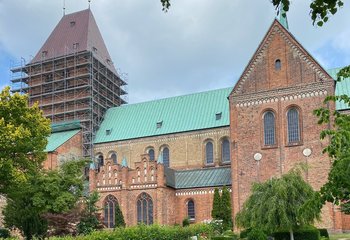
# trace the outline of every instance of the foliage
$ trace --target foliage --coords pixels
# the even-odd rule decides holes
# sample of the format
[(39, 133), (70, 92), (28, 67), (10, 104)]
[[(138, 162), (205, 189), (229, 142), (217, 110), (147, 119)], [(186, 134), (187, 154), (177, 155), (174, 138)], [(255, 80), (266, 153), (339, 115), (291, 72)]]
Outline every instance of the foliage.
[[(294, 233), (294, 239), (297, 240), (306, 240), (304, 239), (313, 240), (319, 240), (320, 238), (320, 233), (318, 229), (312, 226), (305, 226), (298, 228)], [(290, 238), (290, 232), (288, 231), (281, 231), (279, 232), (273, 233), (273, 238), (274, 236), (275, 240), (289, 240)]]
[(261, 230), (256, 228), (249, 232), (247, 236), (247, 240), (265, 240), (267, 239), (267, 235)]
[(128, 240), (132, 239), (149, 240), (171, 240), (175, 239), (180, 240), (188, 240), (189, 237), (194, 236), (202, 236), (203, 238), (212, 236), (212, 229), (210, 225), (206, 224), (194, 224), (187, 227), (175, 226), (143, 225), (139, 225), (131, 227), (121, 228), (117, 228), (113, 231), (95, 231), (88, 235), (84, 236), (71, 237), (59, 238), (49, 238), (52, 240), (60, 239), (69, 240), (74, 240), (72, 239), (81, 240), (109, 239), (118, 240)]
[(115, 208), (115, 227), (125, 227), (126, 224), (125, 223), (123, 214), (118, 203), (117, 205), (116, 203)]
[(50, 133), (50, 121), (44, 117), (36, 104), (31, 107), (28, 106), (28, 99), (27, 95), (13, 94), (11, 96), (9, 87), (6, 88), (0, 92), (0, 194), (7, 194), (19, 185), (27, 181), (28, 177), (33, 173), (37, 172), (41, 167), (42, 162), (46, 159), (46, 153), (44, 152), (47, 142), (47, 138)]
[[(342, 8), (344, 4), (344, 0), (312, 0), (311, 4), (310, 5), (310, 13), (313, 24), (317, 23), (317, 25), (321, 27), (324, 23), (328, 21), (330, 15), (334, 15), (338, 10), (338, 9)], [(280, 9), (280, 6), (283, 6), (283, 9), (286, 13), (289, 9), (289, 8), (291, 0), (271, 0), (272, 4), (277, 8), (275, 9)], [(160, 0), (163, 8), (163, 11), (168, 11), (171, 5), (171, 0)]]
[(223, 223), (222, 224), (223, 220), (221, 220), (213, 219), (210, 223), (211, 226), (215, 234), (222, 234), (224, 232)]
[(249, 232), (253, 230), (251, 228), (247, 228), (245, 229), (240, 232), (240, 238), (247, 238), (248, 234), (251, 233)]
[(315, 201), (317, 194), (313, 190), (310, 185), (305, 182), (300, 175), (300, 171), (295, 169), (284, 175), (280, 178), (273, 178), (263, 183), (254, 183), (252, 187), (252, 194), (244, 204), (242, 210), (237, 214), (236, 219), (237, 225), (240, 227), (253, 229), (258, 228), (269, 233), (272, 231), (277, 231), (287, 229), (292, 233), (295, 228), (301, 225), (312, 223), (316, 219), (320, 219), (320, 210), (322, 206), (319, 202)]
[(329, 234), (327, 229), (321, 228), (323, 229), (318, 229), (320, 233), (320, 236), (325, 238), (328, 239), (329, 239)]
[[(46, 233), (48, 221), (45, 217), (48, 213), (55, 214), (67, 213), (76, 206), (76, 203), (82, 195), (83, 185), (83, 176), (82, 169), (87, 161), (70, 161), (63, 164), (59, 170), (41, 171), (29, 176), (27, 181), (18, 186), (7, 194), (8, 202), (4, 210), (5, 225), (9, 227), (15, 226), (23, 232), (27, 239), (30, 239), (34, 236), (41, 236)], [(55, 229), (56, 225), (51, 225), (48, 227)], [(49, 222), (55, 224), (56, 221)], [(53, 217), (53, 215), (48, 216)]]
[(221, 215), (221, 199), (220, 195), (219, 190), (218, 188), (215, 188), (214, 192), (213, 205), (211, 215), (213, 219), (220, 219)]
[(183, 227), (186, 227), (190, 225), (190, 221), (188, 217), (184, 218), (186, 219), (183, 219), (182, 224)]
[[(321, 188), (320, 192), (322, 196), (322, 200), (325, 201), (340, 205), (341, 209), (344, 213), (350, 214), (350, 178), (348, 177), (350, 174), (350, 115), (342, 114), (335, 110), (329, 109), (328, 105), (332, 102), (341, 101), (348, 105), (350, 104), (350, 98), (346, 95), (339, 96), (327, 96), (324, 102), (326, 106), (318, 109), (313, 112), (319, 117), (318, 123), (328, 125), (327, 129), (321, 132), (321, 139), (329, 138), (330, 142), (323, 152), (328, 154), (332, 160), (332, 165), (328, 177), (328, 182)], [(337, 81), (341, 81), (345, 78), (350, 78), (350, 66), (347, 66), (339, 71)], [(330, 129), (329, 126), (332, 121), (334, 124), (334, 128)]]
[(11, 237), (10, 233), (8, 229), (0, 228), (0, 239), (3, 238), (10, 238)]
[(99, 209), (96, 205), (99, 199), (99, 195), (98, 192), (94, 191), (88, 195), (85, 199), (85, 207), (82, 214), (81, 219), (78, 225), (77, 226), (77, 230), (79, 234), (82, 234), (86, 235), (91, 233), (92, 231), (103, 228), (100, 219)]
[(80, 210), (79, 206), (66, 213), (46, 213), (41, 215), (47, 222), (49, 227), (47, 233), (44, 235), (49, 236), (57, 236), (72, 235), (76, 235), (77, 233), (77, 224), (79, 223), (80, 217)]
[(221, 218), (223, 221), (223, 226), (224, 230), (227, 230), (232, 229), (233, 226), (232, 221), (232, 215), (231, 200), (230, 193), (227, 187), (225, 185), (222, 190), (221, 203)]

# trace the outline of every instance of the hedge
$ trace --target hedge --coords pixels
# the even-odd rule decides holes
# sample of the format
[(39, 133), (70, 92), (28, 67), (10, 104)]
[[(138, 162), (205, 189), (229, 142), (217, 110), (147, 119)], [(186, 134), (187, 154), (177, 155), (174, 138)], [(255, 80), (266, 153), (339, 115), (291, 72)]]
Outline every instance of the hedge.
[(189, 237), (198, 235), (203, 236), (211, 236), (213, 231), (211, 226), (207, 224), (195, 224), (187, 227), (175, 226), (166, 226), (152, 225), (148, 226), (144, 225), (140, 225), (132, 227), (122, 228), (118, 228), (112, 231), (97, 231), (85, 236), (71, 237), (55, 237), (49, 239), (53, 240), (74, 240), (130, 240), (134, 239), (145, 240), (188, 240)]
[(318, 229), (320, 233), (321, 238), (322, 237), (326, 237), (325, 238), (329, 239), (329, 237), (328, 230), (326, 229)]
[[(294, 231), (294, 240), (320, 240), (320, 234), (319, 230), (314, 227), (310, 226), (306, 226)], [(283, 231), (279, 232), (273, 233), (273, 238), (274, 236), (275, 240), (290, 240), (290, 235), (289, 231)]]

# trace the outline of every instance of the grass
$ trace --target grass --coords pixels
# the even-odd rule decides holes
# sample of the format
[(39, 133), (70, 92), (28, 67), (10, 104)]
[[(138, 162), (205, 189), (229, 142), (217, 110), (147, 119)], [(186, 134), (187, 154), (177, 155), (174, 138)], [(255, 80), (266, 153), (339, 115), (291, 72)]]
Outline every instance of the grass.
[(350, 240), (350, 233), (346, 233), (348, 234), (331, 234), (330, 236), (330, 240), (335, 240), (344, 239), (348, 239)]

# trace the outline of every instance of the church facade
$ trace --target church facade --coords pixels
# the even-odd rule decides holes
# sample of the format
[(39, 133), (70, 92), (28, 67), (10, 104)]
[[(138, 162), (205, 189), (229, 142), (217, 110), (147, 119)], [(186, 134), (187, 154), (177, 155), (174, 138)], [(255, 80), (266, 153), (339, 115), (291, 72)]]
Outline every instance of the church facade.
[[(302, 46), (289, 31), (286, 22), (275, 19), (237, 83), (230, 88), (221, 89), (141, 103), (119, 105), (121, 101), (103, 108), (103, 118), (94, 121), (99, 124), (88, 131), (76, 121), (56, 123), (47, 148), (48, 158), (45, 164), (45, 168), (54, 168), (59, 166), (60, 162), (84, 156), (89, 148), (89, 138), (93, 136), (92, 161), (88, 171), (90, 191), (97, 190), (101, 197), (99, 202), (105, 226), (110, 228), (114, 227), (115, 221), (114, 216), (115, 206), (119, 205), (122, 211), (127, 225), (134, 225), (138, 223), (180, 224), (186, 217), (193, 223), (210, 221), (214, 189), (227, 186), (232, 194), (232, 213), (234, 217), (249, 196), (251, 184), (280, 176), (299, 164), (304, 163), (309, 166), (305, 173), (305, 180), (317, 190), (325, 183), (331, 164), (330, 159), (321, 151), (329, 142), (320, 140), (319, 135), (325, 127), (317, 124), (317, 119), (312, 112), (323, 104), (324, 98), (328, 95), (348, 93), (345, 86), (350, 84), (349, 79), (336, 86), (334, 81), (336, 70), (325, 70), (317, 62)], [(340, 213), (335, 205), (328, 204), (323, 208), (322, 220), (318, 225), (334, 231), (350, 230), (350, 218)], [(345, 112), (350, 108), (337, 103), (327, 108)], [(79, 19), (74, 19), (74, 13), (70, 16), (74, 21), (74, 27), (79, 25)], [(72, 42), (82, 45), (72, 36)], [(103, 102), (103, 90), (98, 101)], [(119, 77), (115, 77), (116, 81), (120, 81)]]

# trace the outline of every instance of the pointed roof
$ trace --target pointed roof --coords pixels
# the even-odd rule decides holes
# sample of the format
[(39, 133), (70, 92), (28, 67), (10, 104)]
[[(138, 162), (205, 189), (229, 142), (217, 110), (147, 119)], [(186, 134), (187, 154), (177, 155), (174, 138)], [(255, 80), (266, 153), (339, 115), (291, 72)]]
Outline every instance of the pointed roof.
[(285, 28), (285, 29), (289, 30), (288, 22), (287, 17), (286, 11), (284, 9), (284, 5), (281, 1), (279, 12), (279, 21)]
[(163, 152), (160, 152), (158, 158), (157, 163), (160, 164), (164, 164), (163, 157)]
[(260, 44), (245, 68), (242, 74), (236, 83), (233, 89), (230, 94), (230, 96), (240, 94), (244, 83), (248, 78), (252, 72), (252, 70), (261, 57), (262, 57), (263, 53), (267, 48), (271, 41), (274, 34), (279, 34), (285, 39), (286, 43), (290, 45), (294, 49), (295, 49), (300, 58), (307, 62), (310, 66), (321, 79), (333, 79), (329, 74), (317, 61), (297, 40), (285, 27), (279, 20), (275, 19), (274, 20), (271, 25)]
[(81, 11), (65, 15), (62, 18), (56, 26), (44, 44), (32, 60), (31, 63), (39, 62), (45, 59), (49, 59), (71, 54), (76, 52), (91, 51), (97, 59), (103, 63), (112, 71), (116, 73), (115, 67), (114, 67), (110, 56), (90, 8)]
[(127, 161), (125, 155), (122, 160), (122, 162), (121, 166), (124, 167), (128, 167)]

